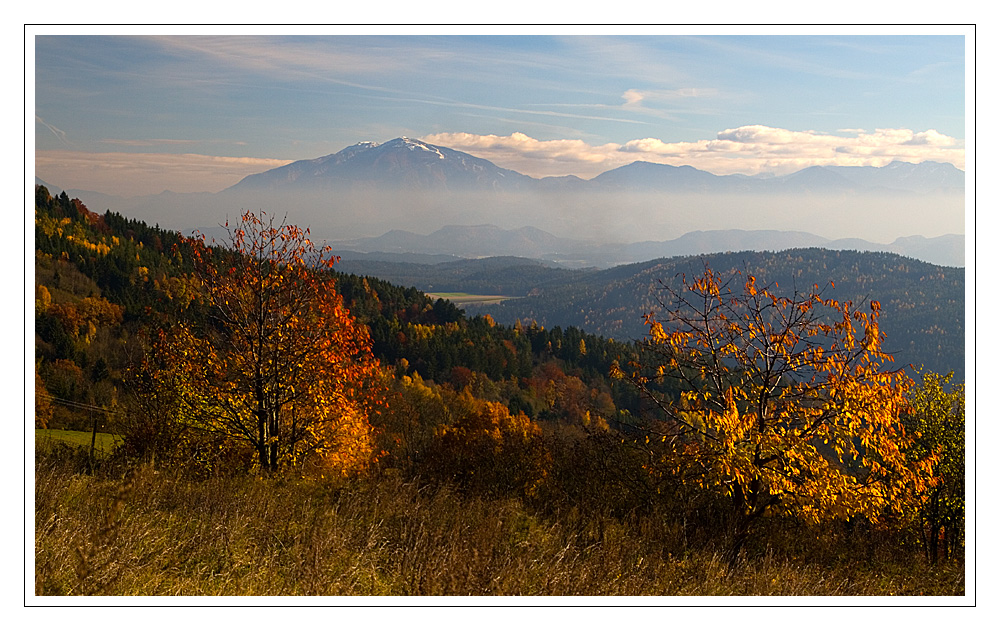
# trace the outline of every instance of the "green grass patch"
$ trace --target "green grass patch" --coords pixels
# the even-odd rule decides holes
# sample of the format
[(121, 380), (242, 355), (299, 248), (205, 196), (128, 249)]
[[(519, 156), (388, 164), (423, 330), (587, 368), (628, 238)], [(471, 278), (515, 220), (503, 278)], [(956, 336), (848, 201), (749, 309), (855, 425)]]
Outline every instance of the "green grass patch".
[[(92, 432), (51, 429), (35, 429), (35, 436), (36, 445), (40, 446), (57, 441), (65, 443), (75, 447), (90, 447), (92, 438)], [(95, 451), (109, 454), (121, 442), (120, 438), (108, 433), (98, 432), (95, 441)]]
[(504, 300), (516, 298), (515, 296), (495, 295), (472, 294), (461, 292), (439, 292), (426, 294), (433, 299), (441, 298), (452, 302), (457, 305), (488, 304), (497, 304)]

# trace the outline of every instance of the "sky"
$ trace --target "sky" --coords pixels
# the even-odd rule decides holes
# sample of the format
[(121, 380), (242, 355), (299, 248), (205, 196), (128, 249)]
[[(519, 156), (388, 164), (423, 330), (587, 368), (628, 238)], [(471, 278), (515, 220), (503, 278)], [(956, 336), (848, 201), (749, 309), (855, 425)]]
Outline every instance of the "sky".
[(943, 28), (930, 35), (796, 35), (702, 35), (692, 31), (676, 35), (329, 35), (128, 35), (94, 36), (34, 34), (34, 132), (36, 175), (54, 186), (128, 196), (173, 192), (217, 192), (250, 175), (294, 161), (325, 156), (362, 141), (384, 142), (403, 135), (464, 151), (534, 177), (574, 174), (584, 179), (637, 160), (691, 166), (719, 174), (784, 174), (812, 165), (882, 166), (893, 160), (948, 162), (965, 169), (966, 105), (966, 43), (963, 29)]

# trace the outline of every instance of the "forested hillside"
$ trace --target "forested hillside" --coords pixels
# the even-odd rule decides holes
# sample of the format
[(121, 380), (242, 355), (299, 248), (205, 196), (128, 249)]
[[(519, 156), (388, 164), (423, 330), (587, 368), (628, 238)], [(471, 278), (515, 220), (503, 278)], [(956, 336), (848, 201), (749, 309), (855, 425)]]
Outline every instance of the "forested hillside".
[(543, 326), (557, 323), (618, 340), (638, 340), (649, 332), (643, 324), (643, 314), (660, 312), (667, 293), (664, 285), (676, 287), (683, 276), (690, 278), (708, 266), (726, 275), (738, 270), (774, 284), (781, 293), (809, 292), (816, 283), (824, 292), (824, 296), (860, 305), (877, 298), (882, 305), (882, 329), (887, 337), (885, 347), (901, 365), (910, 364), (944, 374), (953, 370), (961, 379), (965, 364), (965, 268), (942, 267), (888, 253), (837, 251), (812, 248), (770, 252), (740, 252), (657, 260), (572, 276), (563, 270), (552, 270), (553, 276), (568, 276), (565, 283), (541, 283), (533, 291), (522, 293), (525, 298), (469, 309), (491, 314), (499, 322), (534, 320)]
[(525, 296), (545, 288), (566, 285), (585, 279), (592, 270), (574, 270), (556, 267), (538, 260), (516, 257), (490, 257), (481, 259), (471, 259), (433, 264), (408, 263), (371, 260), (344, 260), (339, 268), (355, 274), (381, 278), (398, 285), (417, 288), (429, 292), (462, 292), (474, 294), (488, 294), (512, 296)]
[(666, 283), (677, 283), (682, 275), (692, 276), (707, 265), (725, 273), (738, 270), (775, 282), (780, 290), (806, 292), (816, 283), (824, 288), (825, 295), (862, 304), (875, 297), (883, 304), (883, 329), (887, 336), (886, 347), (901, 365), (909, 364), (942, 373), (953, 371), (960, 377), (964, 374), (964, 307), (965, 269), (939, 266), (889, 253), (846, 251), (811, 248), (770, 252), (736, 252), (655, 260), (601, 270), (572, 270), (553, 267), (540, 261), (510, 257), (496, 257), (435, 264), (420, 264), (371, 261), (344, 261), (343, 267), (356, 273), (382, 278), (396, 284), (438, 292), (460, 292), (518, 297), (503, 303), (468, 307), (470, 313), (489, 314), (503, 324), (535, 321), (541, 326), (574, 326), (593, 334), (627, 342), (642, 339), (648, 332), (643, 324), (643, 315), (660, 309)]
[[(336, 254), (268, 213), (247, 213), (228, 227), (225, 244), (185, 237), (111, 212), (93, 213), (78, 201), (35, 189), (35, 427), (112, 434), (116, 446), (108, 458), (36, 445), (36, 592), (40, 594), (113, 593), (238, 593), (251, 583), (262, 593), (464, 593), (471, 576), (506, 576), (510, 583), (475, 582), (481, 593), (676, 593), (694, 557), (699, 571), (726, 574), (775, 554), (794, 567), (807, 557), (849, 568), (844, 576), (881, 576), (849, 555), (865, 546), (910, 575), (941, 562), (952, 563), (942, 579), (930, 579), (918, 589), (961, 594), (964, 551), (964, 391), (955, 378), (926, 372), (913, 380), (886, 360), (898, 331), (924, 331), (912, 344), (939, 345), (942, 364), (961, 357), (962, 273), (893, 257), (806, 250), (764, 255), (738, 254), (702, 259), (674, 259), (602, 271), (553, 270), (518, 259), (448, 263), (458, 279), (508, 283), (511, 269), (528, 297), (473, 317), (446, 301), (375, 278), (338, 272)], [(375, 573), (346, 587), (329, 583), (337, 563)], [(226, 533), (225, 543), (184, 530), (194, 523)], [(882, 593), (896, 589), (874, 579), (845, 593)], [(589, 576), (586, 586), (554, 577), (557, 566)], [(426, 551), (431, 566), (407, 567), (405, 550)], [(471, 537), (479, 541), (465, 573), (458, 569)], [(328, 505), (355, 515), (333, 528)], [(284, 587), (251, 579), (265, 566)], [(636, 341), (606, 338), (602, 331), (634, 331)], [(741, 593), (784, 593), (754, 582)], [(621, 577), (645, 568), (650, 575), (638, 583)], [(801, 574), (810, 591), (818, 588), (811, 568)], [(260, 511), (260, 523), (236, 519)], [(240, 503), (263, 494), (252, 510)], [(340, 544), (330, 533), (352, 532)]]
[[(149, 332), (167, 326), (182, 314), (202, 322), (209, 314), (196, 297), (198, 289), (192, 275), (192, 246), (177, 234), (128, 219), (110, 211), (99, 216), (64, 194), (54, 198), (41, 186), (36, 199), (36, 368), (42, 389), (55, 400), (53, 426), (88, 428), (94, 413), (88, 406), (111, 407), (130, 361), (136, 361)], [(566, 406), (581, 414), (589, 400), (601, 398), (606, 415), (614, 413), (609, 401), (610, 390), (622, 388), (606, 379), (612, 362), (632, 352), (626, 347), (574, 329), (556, 326), (544, 329), (529, 322), (500, 327), (488, 316), (467, 317), (449, 301), (433, 300), (421, 292), (374, 279), (338, 273), (334, 265), (336, 287), (353, 316), (370, 329), (373, 352), (380, 362), (402, 376), (453, 385), (457, 392), (470, 385), (474, 394), (510, 405), (512, 410), (556, 418)], [(554, 388), (563, 393), (557, 398), (544, 394)], [(623, 392), (619, 398), (625, 403), (636, 398)]]

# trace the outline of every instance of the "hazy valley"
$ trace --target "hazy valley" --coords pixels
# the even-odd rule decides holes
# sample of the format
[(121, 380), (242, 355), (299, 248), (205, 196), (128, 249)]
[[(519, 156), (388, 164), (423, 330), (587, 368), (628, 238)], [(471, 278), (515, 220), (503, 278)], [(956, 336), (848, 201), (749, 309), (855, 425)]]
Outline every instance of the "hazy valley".
[[(719, 176), (693, 168), (636, 162), (585, 180), (576, 177), (532, 178), (462, 152), (401, 137), (385, 143), (360, 143), (328, 156), (296, 162), (248, 177), (220, 193), (158, 195), (124, 199), (90, 191), (68, 190), (94, 209), (109, 208), (162, 227), (188, 232), (196, 228), (214, 236), (218, 226), (244, 209), (267, 210), (287, 215), (292, 223), (310, 227), (315, 238), (336, 244), (339, 249), (366, 252), (446, 254), (464, 257), (510, 255), (551, 260), (573, 266), (609, 266), (661, 257), (748, 249), (777, 250), (795, 247), (889, 251), (943, 265), (964, 264), (964, 173), (947, 163), (891, 163), (884, 167), (810, 167), (782, 177)], [(906, 217), (905, 226), (889, 218)]]

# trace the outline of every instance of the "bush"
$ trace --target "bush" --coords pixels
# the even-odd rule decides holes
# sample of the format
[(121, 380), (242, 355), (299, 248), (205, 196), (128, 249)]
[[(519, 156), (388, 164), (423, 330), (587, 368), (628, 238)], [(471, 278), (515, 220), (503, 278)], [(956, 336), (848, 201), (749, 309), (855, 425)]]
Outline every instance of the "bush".
[(492, 497), (513, 496), (531, 497), (537, 494), (548, 473), (552, 458), (544, 447), (541, 428), (522, 413), (513, 414), (501, 403), (477, 401), (473, 410), (465, 414), (452, 426), (439, 427), (431, 444), (423, 464), (424, 472), (438, 480), (456, 483), (460, 488)]

